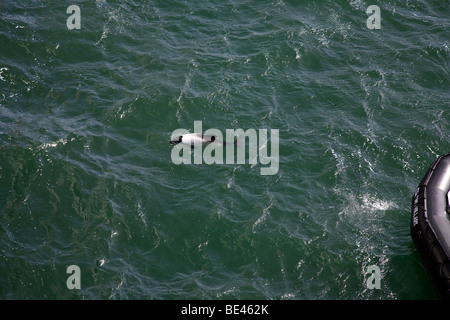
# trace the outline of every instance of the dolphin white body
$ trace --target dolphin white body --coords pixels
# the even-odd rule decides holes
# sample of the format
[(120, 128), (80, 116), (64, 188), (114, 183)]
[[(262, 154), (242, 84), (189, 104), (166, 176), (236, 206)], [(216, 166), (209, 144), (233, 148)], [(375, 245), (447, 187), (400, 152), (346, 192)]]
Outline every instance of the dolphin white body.
[(185, 134), (180, 136), (176, 139), (174, 139), (170, 140), (170, 143), (174, 144), (181, 143), (190, 145), (199, 144), (205, 144), (210, 143), (215, 141), (215, 136), (213, 135), (206, 135), (195, 133), (191, 133), (193, 134)]
[(215, 135), (206, 135), (195, 133), (188, 133), (190, 134), (186, 134), (179, 136), (177, 138), (170, 140), (171, 145), (172, 144), (176, 144), (180, 143), (190, 145), (194, 148), (194, 145), (199, 145), (208, 144), (213, 142), (217, 142), (222, 144), (225, 145), (229, 144), (232, 145), (237, 145), (237, 139), (233, 142), (229, 143), (224, 141), (217, 140)]

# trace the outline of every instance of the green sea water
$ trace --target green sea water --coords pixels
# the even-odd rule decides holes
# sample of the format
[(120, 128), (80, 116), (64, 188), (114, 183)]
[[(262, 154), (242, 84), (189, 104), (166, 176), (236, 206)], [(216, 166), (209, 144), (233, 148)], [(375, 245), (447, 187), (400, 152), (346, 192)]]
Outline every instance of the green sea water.
[[(411, 196), (432, 161), (450, 150), (449, 122), (450, 92), (450, 2), (445, 0), (333, 1), (329, 0), (221, 1), (107, 1), (0, 0), (0, 299), (434, 299), (438, 298), (409, 235)], [(194, 121), (202, 121), (203, 129), (279, 129), (279, 171), (273, 175), (260, 175), (261, 164), (174, 164), (171, 158), (173, 146), (168, 143), (173, 131), (180, 128), (193, 131)], [(373, 16), (365, 12), (371, 4), (380, 7), (380, 29), (369, 29), (365, 22)], [(79, 289), (68, 289), (68, 266), (80, 267)], [(380, 268), (379, 289), (367, 286), (369, 266)], [(71, 4), (79, 7), (80, 29), (69, 29), (67, 23), (75, 13), (66, 10)]]

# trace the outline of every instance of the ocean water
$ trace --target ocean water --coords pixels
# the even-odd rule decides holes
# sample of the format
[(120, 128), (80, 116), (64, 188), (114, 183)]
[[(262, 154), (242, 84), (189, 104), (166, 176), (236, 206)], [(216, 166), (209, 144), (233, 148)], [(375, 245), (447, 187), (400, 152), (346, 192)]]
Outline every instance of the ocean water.
[[(446, 0), (391, 0), (378, 2), (362, 0), (188, 1), (97, 1), (0, 0), (0, 299), (434, 299), (438, 298), (409, 235), (411, 198), (431, 162), (450, 150), (449, 124), (450, 90), (450, 3)], [(228, 164), (174, 164), (171, 158), (173, 147), (169, 142), (173, 131), (180, 128), (193, 131), (194, 121), (202, 121), (203, 129), (279, 129), (279, 171), (273, 175), (261, 175), (262, 163)], [(365, 12), (371, 4), (379, 6), (380, 29), (369, 29), (366, 22), (377, 14)], [(370, 266), (379, 267), (379, 289), (368, 286)], [(79, 288), (70, 289), (70, 265), (79, 266)], [(69, 29), (71, 17), (80, 21), (80, 29)], [(70, 5), (78, 5), (80, 14), (67, 10)]]

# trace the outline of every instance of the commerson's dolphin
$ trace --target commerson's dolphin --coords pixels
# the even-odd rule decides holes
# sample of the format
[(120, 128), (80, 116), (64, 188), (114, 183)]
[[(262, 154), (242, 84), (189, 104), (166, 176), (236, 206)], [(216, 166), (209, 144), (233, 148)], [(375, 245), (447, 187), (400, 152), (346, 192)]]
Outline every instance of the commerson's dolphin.
[(210, 143), (215, 141), (215, 136), (213, 135), (206, 135), (195, 133), (191, 133), (193, 134), (186, 134), (179, 136), (175, 139), (170, 140), (171, 145), (172, 144), (176, 144), (181, 143), (190, 145), (199, 144), (205, 144)]
[(177, 144), (179, 143), (191, 145), (192, 147), (196, 144), (202, 145), (204, 144), (208, 144), (214, 142), (218, 142), (223, 144), (224, 145), (228, 144), (237, 145), (237, 139), (232, 143), (228, 143), (224, 141), (220, 141), (216, 140), (216, 136), (212, 135), (205, 135), (197, 133), (188, 133), (190, 134), (185, 134), (178, 137), (174, 139), (172, 138), (170, 141), (171, 144)]
[[(222, 163), (230, 164), (234, 163), (239, 164), (244, 164), (248, 163), (254, 166), (259, 162), (263, 165), (270, 164), (270, 167), (264, 167), (260, 169), (261, 175), (273, 175), (277, 173), (279, 168), (279, 129), (270, 129), (271, 136), (269, 144), (268, 133), (268, 129), (259, 129), (258, 133), (255, 129), (250, 128), (245, 131), (242, 129), (226, 129), (225, 136), (220, 130), (212, 128), (203, 132), (202, 127), (202, 121), (194, 121), (194, 133), (190, 133), (188, 130), (180, 128), (172, 132), (169, 142), (175, 146), (172, 148), (171, 157), (173, 164), (192, 164), (192, 155), (194, 164), (224, 164)], [(248, 161), (245, 160), (247, 150), (248, 152)], [(271, 153), (268, 154), (269, 145)]]

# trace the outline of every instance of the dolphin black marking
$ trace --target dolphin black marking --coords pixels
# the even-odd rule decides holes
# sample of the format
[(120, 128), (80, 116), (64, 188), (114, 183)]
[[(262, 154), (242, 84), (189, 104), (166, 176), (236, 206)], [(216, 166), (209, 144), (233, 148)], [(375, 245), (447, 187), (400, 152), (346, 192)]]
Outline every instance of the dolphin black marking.
[(214, 142), (216, 137), (213, 135), (209, 136), (201, 134), (194, 133), (192, 134), (187, 134), (179, 136), (174, 140), (175, 139), (170, 140), (171, 145), (172, 144), (177, 144), (179, 143), (191, 145), (191, 148), (194, 148), (195, 145), (198, 144), (202, 145)]
[[(191, 133), (193, 134), (187, 134), (179, 136), (177, 137), (179, 138), (171, 139), (169, 142), (172, 144), (176, 144), (181, 143), (191, 145), (192, 149), (196, 143), (203, 145), (204, 144), (208, 144), (214, 142), (222, 142), (223, 145), (230, 144), (224, 141), (218, 141), (214, 135), (206, 135), (195, 133)], [(237, 140), (236, 138), (233, 144), (232, 142), (232, 144), (237, 145)]]

